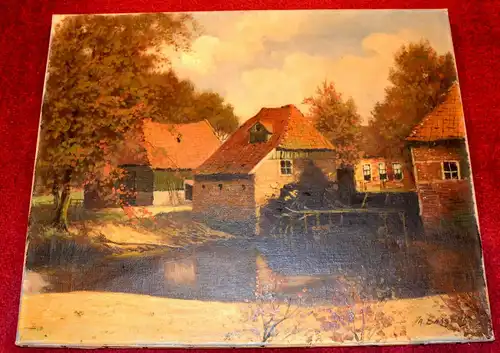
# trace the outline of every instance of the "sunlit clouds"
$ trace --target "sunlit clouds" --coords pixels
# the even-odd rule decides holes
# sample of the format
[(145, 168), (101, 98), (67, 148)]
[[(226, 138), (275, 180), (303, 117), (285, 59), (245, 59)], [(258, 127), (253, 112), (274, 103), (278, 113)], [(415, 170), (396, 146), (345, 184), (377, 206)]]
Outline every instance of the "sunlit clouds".
[[(197, 12), (192, 14), (202, 28), (200, 35), (195, 39), (189, 52), (176, 52), (170, 48), (164, 48), (163, 52), (169, 59), (173, 68), (181, 78), (190, 79), (199, 89), (216, 91), (235, 107), (235, 111), (242, 121), (252, 117), (263, 106), (271, 107), (294, 103), (305, 113), (308, 108), (301, 104), (304, 98), (313, 94), (317, 86), (326, 79), (333, 82), (340, 93), (354, 99), (361, 115), (366, 123), (375, 103), (383, 98), (385, 88), (388, 84), (387, 78), (393, 62), (393, 55), (403, 45), (426, 38), (440, 54), (449, 51), (453, 52), (447, 12), (443, 10), (421, 10), (415, 11), (393, 10), (348, 11), (321, 10), (309, 11), (295, 11)], [(53, 25), (63, 18), (55, 16)]]
[(343, 95), (354, 99), (363, 118), (366, 122), (375, 103), (383, 97), (394, 53), (404, 44), (422, 39), (428, 39), (435, 49), (440, 53), (452, 50), (447, 13), (441, 10), (429, 11), (292, 11), (216, 12), (194, 13), (195, 18), (203, 28), (203, 33), (195, 40), (189, 53), (170, 53), (173, 67), (181, 77), (191, 79), (198, 87), (215, 91), (223, 95), (228, 102), (234, 105), (235, 111), (243, 121), (254, 115), (263, 106), (278, 106), (292, 103), (305, 112), (308, 108), (301, 104), (304, 98), (314, 93), (317, 86), (325, 79), (333, 81)]

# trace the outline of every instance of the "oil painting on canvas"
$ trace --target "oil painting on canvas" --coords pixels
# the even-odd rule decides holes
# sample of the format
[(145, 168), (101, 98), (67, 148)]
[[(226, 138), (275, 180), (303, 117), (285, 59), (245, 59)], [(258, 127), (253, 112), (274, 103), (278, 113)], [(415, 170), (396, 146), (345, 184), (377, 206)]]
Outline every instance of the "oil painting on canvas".
[(317, 10), (81, 15), (62, 15), (53, 17), (30, 211), (17, 340), (17, 345), (97, 347), (110, 346), (325, 346), (487, 341), (493, 338), (461, 96), (447, 10), (330, 11)]

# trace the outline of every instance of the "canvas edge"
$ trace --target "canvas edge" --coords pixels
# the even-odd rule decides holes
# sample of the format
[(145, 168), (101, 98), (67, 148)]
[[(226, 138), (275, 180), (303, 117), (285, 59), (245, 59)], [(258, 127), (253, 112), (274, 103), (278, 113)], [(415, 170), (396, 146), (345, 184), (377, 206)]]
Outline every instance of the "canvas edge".
[(120, 12), (116, 13), (112, 12), (106, 13), (107, 12), (89, 13), (61, 13), (53, 14), (52, 17), (61, 16), (65, 17), (89, 15), (90, 16), (94, 15), (98, 16), (129, 15), (138, 15), (147, 14), (164, 13), (177, 14), (175, 13), (198, 14), (227, 13), (258, 12), (316, 12), (320, 11), (327, 12), (391, 12), (395, 11), (402, 12), (430, 12), (428, 13), (437, 12), (444, 12), (448, 15), (448, 8), (416, 8), (412, 9), (404, 8), (370, 8), (372, 9), (364, 8), (363, 9), (357, 8), (298, 8), (296, 9), (228, 9), (206, 10), (191, 10), (187, 11), (183, 10), (175, 11), (161, 11), (139, 12)]
[(52, 45), (54, 26), (54, 17), (58, 15), (51, 15), (51, 21), (48, 46), (46, 60), (46, 64), (44, 78), (44, 82), (41, 100), (40, 109), (38, 128), (35, 152), (35, 156), (33, 164), (33, 171), (30, 195), (28, 218), (28, 226), (25, 231), (25, 245), (23, 262), (20, 293), (19, 297), (18, 314), (15, 344), (20, 346), (20, 337), (19, 337), (22, 308), (22, 300), (24, 293), (24, 282), (26, 274), (26, 266), (27, 252), (29, 244), (28, 234), (29, 220), (32, 209), (33, 193), (35, 182), (35, 171), (38, 157), (40, 140), (42, 119), (42, 111), (46, 92), (46, 88), (48, 77), (49, 62)]
[(215, 342), (203, 344), (189, 344), (177, 342), (153, 343), (102, 344), (84, 344), (52, 343), (41, 343), (34, 341), (29, 341), (22, 343), (16, 343), (16, 345), (22, 347), (45, 348), (67, 348), (88, 349), (111, 348), (167, 348), (190, 349), (202, 349), (206, 348), (210, 349), (223, 348), (316, 348), (339, 347), (347, 348), (348, 347), (375, 347), (398, 346), (418, 346), (451, 344), (462, 345), (473, 343), (484, 343), (493, 342), (495, 338), (488, 338), (474, 339), (442, 338), (431, 341), (422, 339), (421, 340), (359, 343), (351, 342), (342, 343), (334, 342), (329, 342), (321, 344), (311, 344), (261, 343), (243, 343), (233, 344), (221, 342)]
[[(465, 127), (465, 135), (466, 149), (471, 175), (470, 182), (474, 207), (474, 214), (477, 224), (482, 267), (483, 273), (487, 308), (491, 325), (491, 337), (476, 339), (444, 339), (432, 341), (426, 340), (383, 342), (352, 343), (342, 344), (335, 343), (294, 345), (295, 344), (276, 344), (250, 343), (232, 344), (218, 343), (196, 344), (174, 343), (157, 344), (153, 343), (141, 344), (134, 344), (88, 345), (84, 344), (76, 345), (64, 343), (45, 344), (34, 341), (22, 341), (19, 336), (22, 307), (22, 298), (24, 294), (24, 281), (26, 273), (26, 260), (29, 243), (27, 229), (25, 237), (26, 238), (18, 310), (15, 345), (21, 347), (54, 348), (86, 348), (90, 349), (99, 348), (201, 348), (285, 348), (299, 347), (303, 348), (326, 347), (382, 346), (415, 345), (442, 344), (454, 344), (483, 343), (495, 341), (495, 335), (491, 313), (488, 284), (484, 262), (483, 242), (478, 212), (474, 182), (474, 174), (471, 161), (467, 127), (463, 105), (458, 67), (456, 61), (455, 49), (448, 8), (422, 9), (394, 9), (300, 9), (278, 10), (236, 10), (186, 11), (160, 12), (164, 13), (194, 13), (198, 14), (220, 12), (281, 12), (285, 11), (298, 12), (329, 11), (327, 12), (372, 11), (390, 11), (409, 12), (413, 11), (428, 12), (438, 12), (442, 11), (446, 13), (449, 39), (453, 49), (454, 64), (459, 84), (459, 98), (462, 105), (462, 117)], [(28, 218), (30, 217), (35, 179), (35, 171), (39, 149), (42, 118), (42, 112), (48, 75), (49, 62), (54, 31), (54, 17), (61, 17), (80, 16), (85, 14), (70, 13), (66, 14), (52, 14), (47, 54), (42, 97), (41, 102), (32, 180)], [(113, 15), (134, 15), (147, 14), (156, 12), (143, 12), (131, 13), (125, 12), (123, 13), (93, 13), (85, 15), (98, 15), (102, 16)]]
[(470, 181), (474, 210), (474, 216), (476, 221), (478, 233), (481, 258), (481, 266), (484, 279), (484, 291), (486, 298), (487, 309), (491, 326), (491, 341), (495, 341), (495, 333), (493, 328), (493, 324), (491, 306), (489, 295), (488, 280), (485, 267), (483, 245), (483, 239), (477, 203), (476, 192), (474, 182), (475, 174), (472, 167), (467, 127), (467, 120), (465, 117), (465, 112), (463, 103), (459, 72), (456, 60), (455, 49), (450, 19), (448, 10), (446, 9), (449, 39), (453, 49), (454, 63), (456, 74), (457, 72), (459, 97), (461, 106), (462, 116), (463, 123), (465, 127), (465, 142), (468, 162), (471, 176)]

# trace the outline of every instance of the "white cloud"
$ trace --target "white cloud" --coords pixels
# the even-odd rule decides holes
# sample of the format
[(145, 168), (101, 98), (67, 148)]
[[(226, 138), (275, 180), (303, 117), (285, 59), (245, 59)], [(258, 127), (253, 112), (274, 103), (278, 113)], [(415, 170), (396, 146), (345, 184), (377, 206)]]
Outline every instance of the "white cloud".
[(270, 69), (258, 68), (242, 72), (238, 85), (241, 87), (233, 87), (229, 91), (226, 98), (235, 105), (237, 113), (244, 117), (249, 117), (265, 105), (278, 106), (291, 103), (297, 105), (305, 112), (308, 108), (300, 103), (304, 98), (314, 93), (317, 86), (325, 79), (334, 82), (338, 91), (347, 97), (353, 97), (362, 116), (367, 119), (375, 103), (383, 98), (384, 89), (388, 84), (387, 78), (393, 61), (393, 55), (402, 45), (422, 38), (416, 33), (409, 30), (403, 30), (396, 34), (374, 33), (363, 39), (362, 44), (365, 54), (359, 55), (347, 55), (337, 59), (332, 59), (328, 57), (311, 55), (301, 52), (290, 53), (284, 57), (283, 64), (280, 68)]
[[(375, 103), (383, 98), (389, 70), (393, 63), (393, 55), (402, 45), (426, 37), (440, 53), (452, 49), (445, 15), (431, 21), (422, 21), (422, 15), (412, 23), (407, 18), (414, 18), (406, 12), (399, 22), (397, 30), (385, 31), (390, 24), (381, 20), (376, 21), (379, 30), (370, 30), (370, 16), (365, 13), (360, 18), (357, 11), (340, 12), (276, 11), (259, 12), (218, 13), (213, 15), (197, 14), (197, 20), (206, 25), (207, 32), (195, 41), (191, 52), (178, 55), (173, 61), (173, 66), (181, 76), (192, 79), (197, 84), (224, 93), (227, 101), (234, 105), (236, 113), (244, 120), (254, 115), (262, 106), (280, 106), (286, 104), (295, 104), (304, 111), (308, 109), (300, 103), (304, 98), (314, 93), (317, 86), (325, 79), (332, 80), (343, 95), (353, 97), (363, 118), (367, 119)], [(324, 46), (331, 41), (331, 48)]]
[[(168, 48), (164, 48), (164, 53), (170, 57), (174, 68), (186, 76), (212, 73), (217, 64), (222, 65), (226, 63), (237, 64), (246, 64), (252, 61), (256, 54), (264, 50), (264, 40), (287, 41), (299, 32), (299, 28), (307, 18), (306, 13), (299, 11), (295, 12), (273, 11), (251, 11), (249, 12), (237, 12), (219, 19), (225, 24), (226, 31), (217, 31), (217, 36), (205, 34), (194, 40), (190, 53), (176, 53)], [(203, 14), (196, 14), (197, 20), (203, 23)]]
[(168, 49), (165, 49), (165, 53), (169, 54), (172, 59), (173, 66), (179, 70), (181, 75), (184, 74), (188, 75), (190, 72), (204, 75), (213, 73), (216, 68), (215, 55), (221, 45), (220, 39), (216, 37), (203, 35), (195, 40), (190, 51), (188, 52), (174, 53)]

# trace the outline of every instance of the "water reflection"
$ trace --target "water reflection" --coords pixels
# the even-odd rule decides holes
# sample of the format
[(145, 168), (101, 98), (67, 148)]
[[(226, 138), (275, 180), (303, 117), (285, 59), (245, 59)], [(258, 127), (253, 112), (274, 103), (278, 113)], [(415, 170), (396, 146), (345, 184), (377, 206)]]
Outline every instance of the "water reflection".
[(369, 299), (420, 297), (427, 295), (455, 291), (469, 291), (483, 284), (479, 263), (474, 261), (474, 254), (456, 251), (442, 252), (438, 247), (423, 249), (416, 242), (411, 249), (393, 248), (373, 237), (360, 226), (351, 231), (318, 239), (302, 236), (280, 238), (264, 237), (248, 239), (231, 239), (175, 251), (170, 251), (160, 255), (109, 260), (96, 264), (89, 269), (77, 268), (47, 272), (50, 284), (49, 291), (60, 292), (86, 290), (130, 293), (186, 299), (225, 301), (252, 300), (259, 285), (267, 281), (280, 281), (275, 291), (284, 296), (292, 296), (307, 288), (308, 300), (314, 303), (332, 302), (342, 283), (339, 279), (346, 278), (353, 280), (360, 287), (356, 289)]

